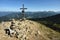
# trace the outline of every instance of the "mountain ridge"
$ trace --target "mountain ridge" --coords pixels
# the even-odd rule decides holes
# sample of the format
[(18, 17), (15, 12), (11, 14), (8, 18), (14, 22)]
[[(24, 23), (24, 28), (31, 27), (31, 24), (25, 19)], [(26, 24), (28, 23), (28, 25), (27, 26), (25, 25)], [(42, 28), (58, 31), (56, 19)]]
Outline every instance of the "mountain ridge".
[[(55, 12), (25, 12), (25, 16), (26, 18), (44, 18), (44, 17), (52, 16), (58, 14), (58, 13)], [(9, 19), (12, 19), (15, 18), (15, 19), (19, 19), (22, 18), (22, 15), (21, 12), (10, 12), (10, 13), (8, 12), (7, 13), (9, 13), (9, 14), (6, 15), (6, 16), (2, 16), (2, 17), (0, 17), (0, 20), (9, 20)], [(4, 12), (3, 12), (4, 13)], [(6, 12), (5, 13), (6, 13)]]

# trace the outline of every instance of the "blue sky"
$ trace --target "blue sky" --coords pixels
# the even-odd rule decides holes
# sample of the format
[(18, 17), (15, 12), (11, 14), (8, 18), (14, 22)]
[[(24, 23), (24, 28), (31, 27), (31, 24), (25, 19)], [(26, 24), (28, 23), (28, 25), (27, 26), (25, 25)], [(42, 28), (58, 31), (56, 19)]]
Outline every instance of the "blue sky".
[(0, 11), (20, 11), (19, 7), (20, 9), (22, 6), (22, 4), (25, 4), (25, 7), (29, 8), (25, 11), (60, 11), (60, 0), (0, 0)]

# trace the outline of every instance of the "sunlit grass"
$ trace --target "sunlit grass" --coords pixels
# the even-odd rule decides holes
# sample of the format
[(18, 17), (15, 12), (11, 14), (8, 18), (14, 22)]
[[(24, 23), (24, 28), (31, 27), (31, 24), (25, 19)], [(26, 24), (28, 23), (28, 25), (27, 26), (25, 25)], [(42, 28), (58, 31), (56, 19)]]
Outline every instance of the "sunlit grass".
[(53, 29), (49, 28), (42, 24), (40, 24), (40, 29), (43, 35), (48, 38), (52, 40), (56, 39), (59, 40), (60, 40), (60, 35), (59, 37), (60, 33), (55, 31), (56, 30), (51, 30)]

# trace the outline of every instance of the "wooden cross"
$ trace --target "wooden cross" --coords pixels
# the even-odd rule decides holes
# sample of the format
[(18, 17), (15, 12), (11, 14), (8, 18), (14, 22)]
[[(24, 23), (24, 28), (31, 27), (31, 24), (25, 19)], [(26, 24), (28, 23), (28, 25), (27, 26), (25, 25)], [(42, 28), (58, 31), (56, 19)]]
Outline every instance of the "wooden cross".
[(24, 8), (24, 4), (23, 3), (22, 8), (19, 8), (22, 10), (22, 14), (23, 18), (25, 18), (25, 14), (23, 13), (25, 13), (25, 9), (26, 9), (28, 8)]

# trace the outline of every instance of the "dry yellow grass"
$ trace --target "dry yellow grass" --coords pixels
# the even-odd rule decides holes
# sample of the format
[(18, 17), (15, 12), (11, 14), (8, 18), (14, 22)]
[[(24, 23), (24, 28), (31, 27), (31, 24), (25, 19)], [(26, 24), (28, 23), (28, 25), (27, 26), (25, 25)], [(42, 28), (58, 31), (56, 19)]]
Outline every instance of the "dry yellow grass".
[[(59, 36), (56, 35), (60, 35), (60, 34), (49, 28), (48, 28), (45, 26), (37, 22), (29, 20), (21, 21), (18, 20), (16, 21), (15, 22), (16, 29), (18, 27), (20, 29), (21, 29), (19, 36), (20, 34), (21, 36), (21, 30), (23, 35), (24, 36), (25, 36), (25, 34), (28, 39), (25, 40), (55, 40), (50, 38), (49, 39), (50, 35), (52, 38), (52, 34), (58, 36), (57, 37), (58, 39), (60, 36)], [(11, 37), (6, 34), (5, 33), (4, 29), (7, 28), (9, 28), (11, 24), (10, 20), (9, 22), (4, 22), (0, 23), (0, 40), (21, 40), (19, 39), (23, 40), (25, 39), (23, 39), (19, 37), (20, 38), (12, 37)], [(23, 30), (26, 29), (27, 26), (29, 32)], [(24, 31), (24, 32), (23, 33), (23, 31)], [(56, 38), (56, 40), (57, 40), (57, 39)]]

